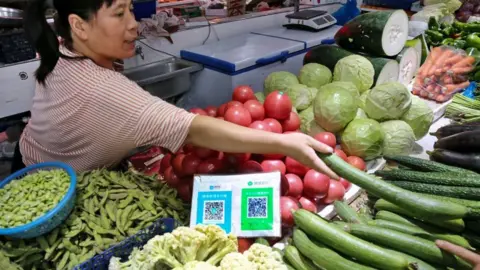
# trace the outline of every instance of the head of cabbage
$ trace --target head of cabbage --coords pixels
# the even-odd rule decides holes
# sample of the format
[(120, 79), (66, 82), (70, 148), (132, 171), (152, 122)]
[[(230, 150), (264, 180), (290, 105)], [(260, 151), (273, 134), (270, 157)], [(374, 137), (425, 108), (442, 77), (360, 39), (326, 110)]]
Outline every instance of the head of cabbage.
[(399, 120), (392, 120), (384, 122), (380, 124), (385, 135), (383, 143), (383, 154), (392, 156), (395, 155), (406, 155), (410, 154), (413, 150), (415, 143), (415, 135), (412, 129), (406, 122)]
[(292, 102), (293, 107), (297, 109), (298, 110), (303, 110), (307, 108), (312, 104), (313, 98), (311, 90), (306, 86), (302, 84), (293, 84), (285, 87), (284, 92), (285, 93), (289, 96)]
[(301, 68), (298, 76), (300, 83), (305, 85), (309, 87), (318, 88), (322, 86), (331, 82), (332, 80), (332, 72), (325, 66), (320, 64), (314, 63), (310, 63), (305, 65)]
[(410, 107), (408, 111), (402, 116), (401, 120), (402, 120), (409, 124), (413, 131), (417, 140), (421, 139), (423, 137), (427, 134), (434, 119), (434, 115), (433, 111), (424, 100), (416, 96), (412, 96), (412, 102)]
[(377, 121), (370, 119), (355, 119), (348, 124), (341, 137), (341, 147), (349, 156), (351, 155), (360, 157), (366, 160), (371, 160), (379, 157), (382, 153), (384, 134), (380, 125)]
[(311, 106), (306, 109), (300, 112), (299, 115), (301, 122), (301, 124), (300, 128), (302, 132), (311, 136), (315, 136), (317, 134), (321, 132), (322, 132), (326, 131), (318, 125), (315, 120), (313, 106)]
[(368, 90), (364, 92), (360, 95), (358, 102), (358, 107), (362, 109), (363, 111), (365, 107), (366, 99), (367, 97), (370, 92), (370, 90)]
[(299, 84), (299, 82), (296, 75), (293, 74), (289, 72), (283, 71), (277, 71), (279, 72), (274, 72), (270, 74), (269, 74), (264, 82), (264, 90), (265, 96), (277, 90), (280, 91), (285, 91), (285, 88), (290, 85), (295, 84)]
[(356, 86), (360, 93), (362, 93), (367, 90), (371, 88), (374, 82), (374, 77), (375, 73), (374, 68), (370, 61), (366, 58), (362, 56), (358, 55), (350, 55), (339, 60), (335, 66), (334, 71), (333, 81), (352, 82)]
[(368, 119), (368, 117), (364, 111), (360, 108), (358, 108), (357, 111), (355, 119)]
[(353, 83), (349, 82), (343, 82), (337, 81), (325, 85), (320, 88), (319, 91), (324, 91), (328, 89), (339, 90), (341, 90), (340, 89), (349, 91), (355, 98), (359, 98), (360, 95), (358, 89)]
[(321, 127), (330, 132), (338, 132), (344, 129), (347, 124), (355, 118), (357, 109), (356, 97), (351, 93), (353, 92), (343, 89), (339, 89), (330, 88), (326, 89), (320, 89), (313, 103), (315, 120)]
[(376, 86), (370, 90), (366, 98), (364, 110), (369, 117), (379, 121), (394, 120), (399, 119), (407, 112), (411, 105), (411, 95), (407, 88), (402, 84), (398, 82), (388, 82)]

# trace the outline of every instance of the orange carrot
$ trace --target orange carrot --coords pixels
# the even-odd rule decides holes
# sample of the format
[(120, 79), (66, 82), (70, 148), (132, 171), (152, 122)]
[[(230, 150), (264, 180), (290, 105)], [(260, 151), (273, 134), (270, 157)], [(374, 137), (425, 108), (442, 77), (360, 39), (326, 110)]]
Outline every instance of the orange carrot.
[(418, 72), (419, 75), (423, 77), (426, 76), (431, 66), (434, 64), (435, 60), (437, 57), (441, 52), (441, 48), (440, 47), (437, 47), (433, 48), (426, 60), (424, 64), (421, 67)]
[(429, 85), (424, 89), (429, 93), (435, 92), (434, 91), (434, 87), (431, 83), (430, 85)]
[(447, 97), (446, 99), (445, 95), (440, 94), (439, 96), (438, 94), (435, 100), (440, 103), (444, 103), (443, 102), (447, 101)]
[(430, 68), (427, 74), (430, 75), (435, 74), (435, 71), (439, 69), (440, 69), (440, 74), (443, 67), (444, 63), (449, 57), (453, 56), (454, 52), (452, 50), (448, 49), (446, 49), (437, 59), (434, 65), (435, 66), (430, 67)]
[(471, 56), (467, 56), (460, 61), (453, 65), (452, 68), (468, 66), (472, 66), (475, 61), (475, 58)]
[(417, 88), (414, 88), (412, 91), (413, 94), (418, 96), (420, 92), (421, 91)]
[(448, 73), (455, 74), (464, 74), (468, 73), (473, 70), (473, 66), (462, 66), (464, 67), (458, 66), (459, 67), (453, 66), (448, 72)]
[(464, 57), (463, 55), (459, 54), (455, 54), (455, 55), (445, 60), (444, 65), (453, 65), (458, 62), (462, 60)]
[(443, 84), (452, 84), (453, 82), (453, 81), (452, 77), (447, 74), (443, 75), (445, 76), (442, 76), (441, 80)]
[(459, 91), (467, 87), (471, 83), (468, 81), (465, 82), (457, 84), (451, 84), (445, 85), (446, 89), (445, 94), (450, 95), (452, 95), (458, 91)]
[(425, 98), (428, 97), (428, 92), (425, 90), (421, 90), (420, 92), (420, 96)]
[(434, 92), (438, 94), (440, 94), (442, 89), (442, 86), (438, 85), (435, 87), (435, 88)]

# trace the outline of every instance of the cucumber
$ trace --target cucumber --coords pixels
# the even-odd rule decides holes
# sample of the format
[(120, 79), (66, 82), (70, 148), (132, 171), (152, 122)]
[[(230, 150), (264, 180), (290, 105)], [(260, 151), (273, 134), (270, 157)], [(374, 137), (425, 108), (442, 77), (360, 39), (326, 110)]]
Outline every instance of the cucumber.
[(438, 139), (441, 139), (449, 136), (468, 131), (471, 131), (480, 130), (480, 125), (460, 124), (451, 124), (440, 128), (435, 132), (434, 133), (430, 133), (430, 135), (434, 136)]
[(334, 201), (334, 206), (335, 210), (339, 216), (340, 216), (343, 221), (351, 223), (366, 223), (367, 219), (366, 218), (360, 215), (351, 207), (346, 203), (342, 201)]
[(475, 172), (461, 168), (450, 166), (438, 162), (407, 156), (398, 155), (400, 156), (383, 156), (388, 161), (394, 161), (400, 164), (411, 168), (416, 170), (430, 172), (442, 172), (463, 173), (476, 174)]
[(398, 61), (399, 67), (398, 82), (402, 83), (403, 85), (408, 86), (411, 82), (420, 66), (420, 58), (417, 52), (414, 48), (406, 47), (397, 55), (396, 60)]
[(414, 265), (416, 270), (435, 270), (439, 268), (437, 268), (427, 263), (426, 262), (415, 257), (405, 253), (403, 253), (393, 250), (390, 249), (390, 251), (403, 257), (406, 258), (411, 265)]
[(371, 62), (373, 66), (375, 71), (374, 80), (375, 85), (377, 85), (388, 82), (396, 82), (398, 79), (400, 71), (399, 63), (395, 60), (377, 57), (366, 57)]
[(422, 194), (433, 198), (441, 199), (439, 200), (444, 200), (459, 204), (466, 206), (470, 208), (480, 208), (480, 201), (478, 201), (468, 200), (455, 198), (442, 196), (429, 194)]
[(480, 130), (475, 130), (473, 131), (467, 131), (455, 134), (441, 139), (435, 142), (434, 147), (435, 148), (445, 149), (454, 151), (459, 152), (465, 152), (469, 153), (476, 152), (480, 152)]
[(303, 65), (310, 63), (316, 63), (321, 64), (329, 68), (333, 72), (335, 66), (337, 62), (343, 58), (355, 54), (335, 45), (319, 45), (314, 47), (304, 56)]
[(448, 186), (442, 185), (428, 184), (415, 182), (401, 181), (388, 181), (392, 184), (404, 189), (416, 192), (423, 193), (432, 194), (450, 197), (463, 199), (474, 200), (480, 200), (480, 188), (470, 187)]
[(419, 217), (414, 215), (409, 211), (403, 209), (398, 206), (387, 201), (382, 199), (381, 199), (376, 202), (374, 207), (378, 210), (384, 210), (392, 212), (420, 220), (429, 224), (433, 225), (449, 230), (456, 232), (462, 232), (465, 228), (465, 222), (461, 219), (446, 220), (430, 219), (424, 219), (424, 217)]
[(285, 249), (285, 255), (284, 255), (288, 262), (297, 270), (313, 270), (317, 269), (313, 263), (311, 262), (301, 254), (300, 253), (297, 248), (291, 245), (288, 245)]
[(469, 242), (472, 246), (478, 249), (479, 247), (480, 249), (480, 238), (479, 236), (475, 234), (470, 232), (467, 232), (463, 234), (463, 235)]
[(436, 149), (431, 152), (427, 151), (427, 152), (432, 160), (443, 163), (453, 166), (456, 166), (476, 172), (480, 172), (480, 154), (474, 153), (460, 153), (449, 150), (443, 149)]
[(401, 52), (408, 37), (408, 15), (402, 10), (396, 10), (392, 11), (380, 11), (362, 14), (347, 22), (336, 34), (334, 38), (338, 45), (348, 50), (359, 51), (372, 55), (383, 56), (395, 56)]
[(444, 252), (436, 246), (434, 242), (421, 238), (392, 230), (361, 224), (346, 224), (342, 226), (343, 230), (370, 242), (377, 244), (402, 252), (406, 253), (424, 260), (430, 263), (439, 264), (455, 268), (456, 269), (472, 269), (472, 266), (463, 260), (458, 258), (451, 254)]
[(467, 221), (466, 224), (466, 228), (471, 231), (478, 235), (480, 235), (480, 221)]
[(380, 197), (393, 202), (398, 205), (410, 211), (418, 216), (427, 217), (433, 217), (447, 219), (463, 218), (469, 210), (465, 206), (449, 202), (436, 199), (402, 189), (357, 169), (346, 162), (338, 156), (333, 154), (328, 155), (317, 152), (317, 155), (335, 172), (342, 177), (359, 186), (375, 196)]
[(380, 176), (386, 180), (399, 181), (405, 181), (425, 183), (434, 184), (438, 184), (451, 186), (480, 187), (480, 175), (466, 174), (451, 173), (435, 172), (427, 172), (409, 171), (394, 169), (396, 170), (386, 170), (376, 171), (374, 175)]
[[(306, 210), (300, 209), (294, 212), (294, 219), (297, 226), (312, 237), (317, 240), (348, 256), (356, 258), (360, 262), (381, 269), (387, 269), (391, 270), (396, 269), (408, 269), (409, 265), (405, 258), (393, 254), (384, 249), (353, 236), (345, 232), (336, 226), (327, 222), (317, 215)], [(315, 261), (314, 259), (309, 256), (298, 246), (294, 237), (295, 244), (305, 256)]]

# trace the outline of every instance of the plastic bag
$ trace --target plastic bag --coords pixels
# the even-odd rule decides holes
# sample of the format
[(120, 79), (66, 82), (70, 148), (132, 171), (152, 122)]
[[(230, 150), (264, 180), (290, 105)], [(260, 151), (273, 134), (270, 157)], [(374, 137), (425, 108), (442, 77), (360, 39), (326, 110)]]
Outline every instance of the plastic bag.
[(423, 65), (419, 69), (413, 86), (412, 93), (426, 99), (433, 100), (440, 103), (450, 100), (453, 95), (469, 86), (468, 75), (474, 68), (475, 58), (466, 54), (465, 51), (448, 46), (434, 47)]

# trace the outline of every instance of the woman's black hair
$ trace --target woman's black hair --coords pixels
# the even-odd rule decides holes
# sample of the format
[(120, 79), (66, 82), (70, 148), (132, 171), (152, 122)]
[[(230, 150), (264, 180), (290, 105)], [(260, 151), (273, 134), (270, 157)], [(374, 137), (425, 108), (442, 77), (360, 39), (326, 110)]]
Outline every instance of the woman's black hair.
[[(47, 76), (52, 72), (59, 58), (71, 58), (60, 53), (59, 48), (59, 42), (56, 34), (46, 21), (45, 12), (47, 8), (46, 0), (33, 0), (28, 6), (25, 12), (24, 19), (24, 27), (26, 35), (35, 47), (41, 58), (39, 67), (36, 72), (36, 78), (39, 83), (44, 84)], [(66, 47), (72, 50), (72, 42), (71, 29), (68, 18), (70, 14), (74, 14), (87, 21), (105, 4), (110, 7), (115, 0), (53, 0), (53, 6), (56, 10), (55, 24), (55, 28), (58, 34), (63, 40)]]

